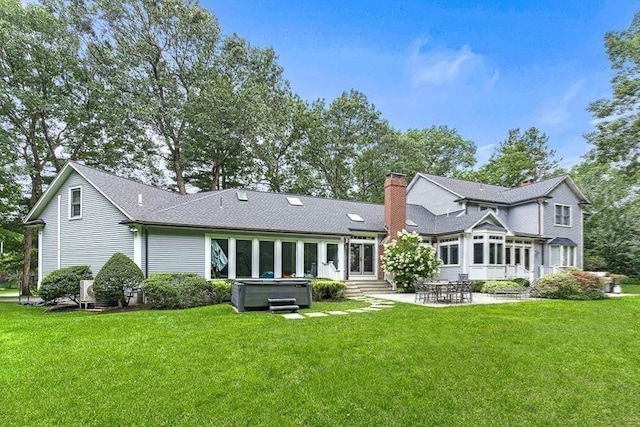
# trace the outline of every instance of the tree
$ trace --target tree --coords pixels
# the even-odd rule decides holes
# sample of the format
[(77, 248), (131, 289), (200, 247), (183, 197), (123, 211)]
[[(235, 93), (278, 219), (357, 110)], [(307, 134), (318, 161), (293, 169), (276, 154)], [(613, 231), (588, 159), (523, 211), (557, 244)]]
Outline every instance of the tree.
[(583, 162), (572, 169), (571, 174), (591, 203), (585, 206), (584, 239), (585, 263), (591, 259), (604, 261), (600, 268), (613, 272), (631, 275), (640, 275), (640, 221), (640, 181), (634, 176), (626, 173), (618, 163), (603, 163), (594, 159), (597, 154), (591, 153)]
[[(25, 176), (29, 182), (25, 191), (28, 195), (27, 209), (31, 209), (43, 193), (43, 188), (52, 169), (59, 170), (62, 165), (61, 158), (66, 155), (73, 157), (81, 150), (85, 141), (92, 140), (94, 129), (92, 118), (93, 102), (87, 76), (79, 62), (79, 38), (69, 31), (66, 22), (41, 5), (21, 5), (19, 1), (5, 0), (0, 10), (0, 137), (1, 153), (11, 153), (13, 164), (11, 172), (14, 178)], [(23, 292), (25, 292), (30, 274), (32, 238), (32, 230), (28, 228), (24, 232), (24, 249)]]
[(298, 166), (299, 173), (309, 193), (338, 198), (349, 198), (353, 195), (354, 181), (353, 168), (357, 158), (368, 149), (374, 148), (389, 131), (388, 125), (374, 105), (369, 103), (365, 95), (354, 90), (342, 94), (326, 107), (324, 100), (318, 100), (310, 107), (310, 122), (308, 140), (302, 151), (301, 161)]
[(93, 4), (91, 51), (102, 68), (102, 75), (108, 79), (108, 84), (121, 94), (120, 105), (126, 105), (132, 116), (145, 131), (148, 140), (157, 144), (174, 176), (178, 191), (184, 195), (186, 191), (182, 150), (192, 125), (193, 109), (187, 114), (190, 104), (197, 99), (215, 62), (220, 40), (220, 30), (215, 18), (193, 0), (164, 0), (157, 2), (134, 0), (115, 2), (104, 0)]
[(559, 159), (555, 159), (555, 150), (548, 147), (548, 137), (536, 128), (532, 127), (522, 133), (518, 128), (509, 130), (507, 139), (501, 142), (486, 164), (481, 167), (478, 171), (460, 174), (466, 178), (477, 180), (485, 183), (509, 187), (513, 187), (525, 180), (539, 181), (557, 174)]
[(409, 129), (404, 135), (404, 137), (416, 143), (421, 149), (420, 167), (419, 171), (435, 175), (451, 177), (458, 171), (473, 167), (476, 161), (475, 158), (476, 148), (473, 142), (465, 139), (459, 135), (456, 129), (445, 126), (431, 126), (430, 128), (422, 129)]
[(616, 73), (612, 79), (612, 99), (601, 99), (594, 102), (589, 106), (589, 110), (594, 116), (596, 120), (596, 130), (586, 136), (588, 141), (594, 145), (596, 157), (603, 162), (620, 162), (627, 172), (633, 173), (640, 170), (640, 17), (640, 12), (635, 15), (629, 28), (619, 32), (610, 32), (605, 35), (605, 47), (613, 69)]

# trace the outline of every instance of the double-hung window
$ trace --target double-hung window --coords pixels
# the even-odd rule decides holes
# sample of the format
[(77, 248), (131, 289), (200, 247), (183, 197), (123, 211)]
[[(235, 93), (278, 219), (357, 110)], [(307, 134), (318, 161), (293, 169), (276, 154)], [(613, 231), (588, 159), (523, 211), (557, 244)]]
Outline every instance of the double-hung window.
[(571, 220), (570, 222), (571, 214), (571, 206), (558, 204), (555, 204), (555, 214), (554, 225), (561, 226), (571, 226)]
[(443, 265), (459, 265), (459, 249), (458, 238), (452, 239), (441, 240), (439, 243), (439, 258), (443, 261)]
[(69, 189), (69, 219), (78, 219), (82, 218), (82, 187), (73, 187)]

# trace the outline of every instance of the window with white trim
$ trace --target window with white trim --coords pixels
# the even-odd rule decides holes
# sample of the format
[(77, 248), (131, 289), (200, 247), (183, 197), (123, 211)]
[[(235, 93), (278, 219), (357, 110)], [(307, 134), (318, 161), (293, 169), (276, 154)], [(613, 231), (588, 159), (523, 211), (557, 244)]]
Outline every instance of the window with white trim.
[(555, 214), (554, 225), (561, 226), (571, 226), (571, 206), (559, 204), (555, 204)]
[(575, 257), (576, 250), (575, 246), (563, 245), (554, 245), (550, 247), (550, 262), (552, 266), (567, 267), (576, 266), (576, 255)]
[(453, 238), (451, 239), (446, 239), (440, 240), (438, 244), (439, 248), (439, 258), (443, 261), (443, 265), (459, 265), (459, 242), (457, 238)]
[(82, 187), (73, 187), (69, 189), (69, 219), (78, 219), (82, 218)]

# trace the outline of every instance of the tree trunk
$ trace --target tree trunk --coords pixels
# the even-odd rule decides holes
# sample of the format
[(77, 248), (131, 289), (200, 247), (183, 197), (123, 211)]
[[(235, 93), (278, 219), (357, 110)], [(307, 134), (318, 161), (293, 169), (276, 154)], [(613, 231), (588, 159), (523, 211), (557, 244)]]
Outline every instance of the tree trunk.
[(29, 286), (30, 278), (31, 253), (32, 243), (32, 228), (25, 228), (24, 249), (24, 260), (22, 276), (21, 287), (21, 295), (26, 296), (30, 294)]
[(176, 176), (176, 183), (178, 188), (179, 194), (186, 194), (186, 188), (181, 161), (180, 152), (179, 148), (173, 148), (173, 164), (174, 172)]
[[(33, 244), (33, 231), (30, 227), (25, 229), (24, 249), (23, 256), (24, 254), (22, 281), (21, 284), (21, 295), (28, 295), (31, 270), (31, 251)], [(42, 195), (43, 189), (41, 172), (42, 168), (38, 159), (34, 162), (37, 166), (31, 174), (31, 195), (28, 206), (29, 210), (33, 208)]]

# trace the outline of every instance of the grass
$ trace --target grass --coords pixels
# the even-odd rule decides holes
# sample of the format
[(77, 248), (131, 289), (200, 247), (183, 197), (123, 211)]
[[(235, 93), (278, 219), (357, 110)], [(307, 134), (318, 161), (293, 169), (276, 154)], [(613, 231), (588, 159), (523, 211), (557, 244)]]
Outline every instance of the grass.
[(624, 284), (621, 286), (622, 290), (623, 293), (636, 294), (640, 294), (640, 283), (636, 283), (632, 284)]
[[(106, 314), (75, 312), (52, 312), (6, 303), (0, 304), (0, 426), (77, 425), (114, 426), (127, 425), (306, 426), (439, 425), (474, 426), (545, 425), (640, 425), (637, 397), (640, 392), (640, 299), (630, 297), (596, 301), (545, 301), (436, 309), (400, 304), (384, 311), (290, 321), (267, 313), (236, 314), (227, 304), (179, 311), (136, 311)], [(338, 309), (338, 305), (314, 304), (314, 309)]]

